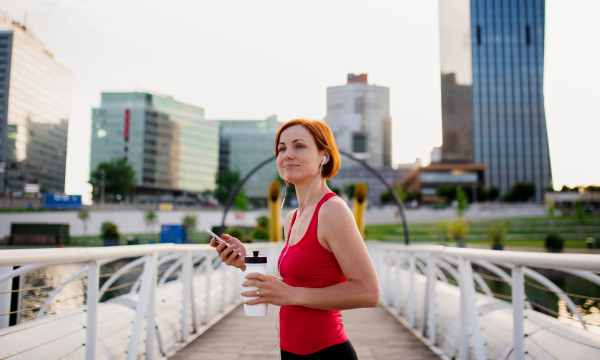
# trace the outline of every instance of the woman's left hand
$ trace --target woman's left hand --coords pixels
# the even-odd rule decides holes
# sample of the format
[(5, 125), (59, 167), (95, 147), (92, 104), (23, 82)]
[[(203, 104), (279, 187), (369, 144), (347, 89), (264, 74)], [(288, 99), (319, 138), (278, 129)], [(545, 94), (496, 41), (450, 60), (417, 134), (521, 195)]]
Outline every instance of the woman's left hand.
[[(286, 284), (279, 278), (271, 274), (265, 275), (258, 273), (251, 273), (246, 276), (246, 279), (241, 286), (248, 287), (253, 286), (259, 288), (259, 296), (257, 299), (245, 301), (245, 304), (252, 305), (266, 303), (281, 306), (292, 304), (294, 288)], [(257, 290), (251, 290), (247, 291), (243, 291), (240, 295), (247, 297), (256, 297)]]

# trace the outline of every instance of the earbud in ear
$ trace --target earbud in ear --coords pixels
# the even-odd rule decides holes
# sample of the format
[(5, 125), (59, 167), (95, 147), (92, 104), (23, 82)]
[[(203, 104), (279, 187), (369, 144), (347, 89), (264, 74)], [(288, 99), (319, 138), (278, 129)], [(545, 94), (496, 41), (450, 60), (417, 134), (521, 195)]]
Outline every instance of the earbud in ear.
[(323, 165), (326, 160), (326, 156), (323, 156), (323, 160), (321, 166)]

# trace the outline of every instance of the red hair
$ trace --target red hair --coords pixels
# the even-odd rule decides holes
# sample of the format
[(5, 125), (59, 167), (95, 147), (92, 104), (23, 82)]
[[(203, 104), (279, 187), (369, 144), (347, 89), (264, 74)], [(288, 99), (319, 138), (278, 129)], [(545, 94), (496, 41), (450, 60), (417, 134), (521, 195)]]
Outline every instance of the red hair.
[(336, 175), (340, 167), (341, 159), (333, 134), (327, 124), (321, 121), (316, 120), (294, 119), (283, 124), (278, 131), (275, 143), (275, 154), (278, 155), (278, 145), (281, 134), (287, 128), (297, 125), (301, 125), (309, 131), (313, 137), (319, 150), (326, 150), (330, 155), (330, 159), (323, 167), (322, 174), (326, 179), (330, 179)]

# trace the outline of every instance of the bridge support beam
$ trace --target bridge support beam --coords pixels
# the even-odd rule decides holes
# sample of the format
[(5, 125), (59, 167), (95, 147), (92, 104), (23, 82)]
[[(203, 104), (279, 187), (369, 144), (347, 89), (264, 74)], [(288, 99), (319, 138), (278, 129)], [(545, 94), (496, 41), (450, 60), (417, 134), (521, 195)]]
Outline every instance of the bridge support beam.
[(155, 277), (154, 273), (157, 271), (157, 267), (158, 257), (155, 251), (152, 255), (146, 255), (143, 274), (142, 275), (142, 282), (137, 304), (136, 305), (136, 312), (134, 316), (134, 321), (127, 351), (127, 360), (134, 360), (138, 358), (138, 346), (141, 335), (141, 332), (149, 302), (152, 285), (152, 281)]
[(86, 312), (86, 332), (85, 355), (85, 360), (92, 360), (96, 358), (95, 350), (96, 344), (97, 318), (97, 311), (99, 299), (99, 271), (100, 265), (97, 261), (93, 261), (88, 264), (88, 272), (87, 276), (88, 280), (87, 287), (87, 296), (86, 303), (87, 307)]
[(434, 346), (437, 345), (437, 329), (436, 298), (436, 294), (435, 287), (437, 279), (437, 257), (430, 253), (427, 257), (427, 297), (427, 307), (428, 321), (427, 325), (429, 330), (429, 340)]
[(461, 258), (459, 260), (459, 273), (460, 277), (459, 286), (460, 290), (461, 328), (461, 344), (460, 348), (461, 354), (461, 359), (469, 359), (469, 342), (468, 329), (466, 324), (467, 318), (470, 324), (473, 342), (473, 346), (475, 351), (475, 358), (478, 360), (487, 360), (482, 333), (479, 323), (479, 312), (475, 300), (475, 290), (471, 265), (470, 260)]
[(513, 328), (514, 339), (513, 358), (516, 360), (524, 360), (524, 340), (525, 336), (524, 331), (524, 300), (525, 296), (524, 289), (524, 274), (523, 267), (517, 264), (512, 271), (512, 297), (514, 330)]

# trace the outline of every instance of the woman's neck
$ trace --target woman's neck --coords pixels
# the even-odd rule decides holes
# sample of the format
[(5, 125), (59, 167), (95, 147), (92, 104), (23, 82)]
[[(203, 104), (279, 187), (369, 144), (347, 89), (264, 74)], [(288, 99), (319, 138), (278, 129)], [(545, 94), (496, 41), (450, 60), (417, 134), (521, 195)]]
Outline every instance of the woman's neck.
[(319, 199), (326, 193), (330, 191), (326, 183), (326, 178), (320, 177), (315, 182), (314, 178), (309, 181), (303, 182), (295, 185), (296, 189), (296, 195), (298, 202), (298, 206), (300, 209), (303, 205), (305, 207), (309, 205), (308, 203), (312, 203), (310, 200)]

